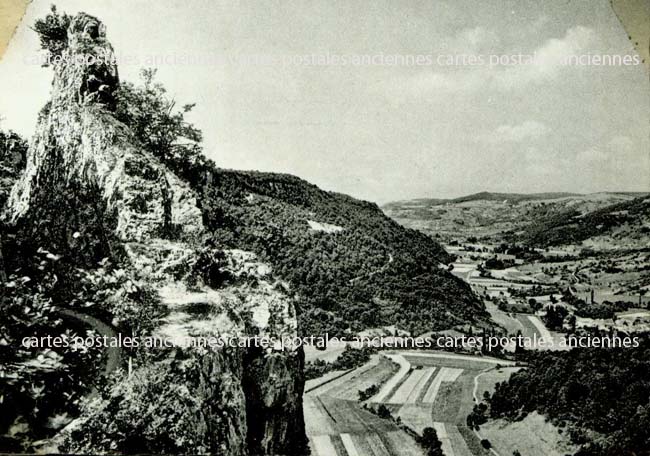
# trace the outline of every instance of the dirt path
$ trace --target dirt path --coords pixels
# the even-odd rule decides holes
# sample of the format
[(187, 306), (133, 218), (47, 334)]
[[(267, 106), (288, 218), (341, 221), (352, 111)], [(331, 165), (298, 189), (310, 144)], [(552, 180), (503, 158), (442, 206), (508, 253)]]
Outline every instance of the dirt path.
[(478, 381), (479, 377), (480, 377), (489, 371), (497, 368), (488, 368), (483, 370), (478, 374), (474, 377), (473, 397), (475, 404), (479, 404), (478, 391)]
[[(495, 367), (489, 368), (483, 370), (478, 374), (474, 377), (474, 381), (473, 396), (475, 404), (479, 404), (479, 399), (477, 395), (478, 393), (478, 381), (479, 377), (491, 370), (496, 368)], [(472, 430), (479, 440), (483, 440), (484, 438), (477, 429), (472, 429)], [(492, 446), (489, 451), (496, 456), (501, 456)]]
[[(117, 332), (109, 325), (96, 318), (72, 309), (58, 309), (60, 314), (70, 318), (75, 319), (93, 328), (100, 336), (104, 336), (108, 338), (117, 338)], [(122, 354), (122, 351), (120, 347), (109, 347), (111, 346), (105, 348), (106, 360), (104, 368), (104, 375), (108, 375), (120, 366)]]
[(409, 351), (407, 352), (402, 352), (402, 355), (408, 357), (436, 358), (462, 360), (478, 362), (487, 363), (505, 366), (512, 366), (516, 365), (516, 362), (487, 356), (478, 356), (442, 353), (432, 353), (413, 351)]

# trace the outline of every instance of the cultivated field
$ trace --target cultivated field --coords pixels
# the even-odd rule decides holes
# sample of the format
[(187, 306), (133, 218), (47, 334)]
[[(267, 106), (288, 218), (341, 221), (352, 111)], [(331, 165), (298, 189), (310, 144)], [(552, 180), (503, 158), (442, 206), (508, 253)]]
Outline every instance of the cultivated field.
[[(533, 314), (511, 313), (505, 312), (497, 308), (495, 304), (489, 301), (484, 301), (488, 311), (493, 321), (506, 330), (507, 334), (512, 335), (521, 332), (522, 336), (529, 338), (537, 337), (537, 341), (542, 337), (546, 340), (553, 340), (553, 349), (557, 349), (563, 336), (555, 332), (549, 331), (541, 320), (539, 316)], [(542, 346), (536, 344), (530, 348), (542, 350), (549, 349), (549, 346)], [(514, 350), (514, 346), (507, 346), (507, 350)]]
[(332, 376), (319, 384), (313, 380), (304, 397), (304, 410), (306, 431), (309, 438), (313, 456), (422, 456), (422, 451), (413, 438), (397, 426), (393, 421), (380, 418), (364, 409), (358, 401), (358, 391), (363, 390), (374, 384), (379, 386), (386, 383), (397, 375), (402, 367), (386, 357), (374, 356), (369, 363), (342, 375)]
[[(478, 433), (466, 427), (466, 419), (476, 401), (482, 398), (485, 391), (492, 393), (496, 383), (506, 380), (520, 368), (507, 361), (490, 357), (461, 355), (447, 352), (401, 350), (374, 355), (367, 364), (348, 372), (332, 373), (308, 383), (304, 400), (305, 424), (313, 454), (317, 456), (401, 456), (422, 455), (423, 451), (411, 435), (399, 427), (398, 422), (420, 435), (427, 426), (436, 429), (445, 456), (494, 456), (495, 453), (482, 447), (480, 440), (487, 437), (497, 455), (510, 456), (517, 447), (524, 454), (560, 454), (539, 452), (553, 445), (563, 445), (561, 437), (553, 426), (545, 424), (542, 431), (536, 430), (537, 420), (527, 419), (520, 423), (508, 424), (499, 422), (486, 425)], [(376, 384), (379, 389), (378, 393), (366, 402), (365, 407), (377, 407), (380, 403), (387, 407), (394, 419), (383, 419), (367, 410), (359, 400), (358, 392)], [(528, 451), (536, 445), (542, 450)], [(535, 328), (534, 323), (529, 320), (530, 327)]]
[[(504, 368), (496, 369), (498, 365), (507, 365), (512, 363), (494, 358), (466, 356), (442, 352), (401, 351), (390, 355), (402, 360), (402, 370), (391, 379), (390, 386), (385, 389), (380, 399), (402, 423), (418, 433), (422, 433), (425, 427), (434, 427), (442, 443), (443, 452), (448, 456), (482, 456), (490, 453), (481, 447), (479, 438), (466, 426), (466, 417), (471, 411), (474, 404), (474, 394), (477, 389), (482, 396), (482, 388), (489, 389), (494, 387), (487, 383), (505, 380), (516, 368)], [(377, 395), (372, 401), (377, 401)]]
[(326, 396), (312, 396), (306, 395), (304, 401), (306, 430), (309, 437), (312, 454), (320, 456), (351, 456), (355, 455), (364, 456), (418, 456), (422, 455), (422, 451), (412, 438), (390, 421), (382, 419), (363, 409), (356, 402), (337, 399)]
[(314, 384), (306, 384), (305, 392), (321, 395), (326, 395), (337, 398), (356, 401), (360, 398), (358, 392), (365, 390), (374, 384), (379, 385), (383, 384), (393, 377), (399, 366), (387, 358), (374, 355), (369, 362), (359, 368), (338, 376), (333, 377), (316, 387), (312, 386)]
[(490, 314), (491, 317), (494, 322), (505, 329), (508, 334), (515, 334), (519, 331), (525, 332), (525, 328), (521, 322), (514, 316), (516, 314), (507, 313), (501, 310), (492, 302), (486, 300), (484, 302), (486, 309)]

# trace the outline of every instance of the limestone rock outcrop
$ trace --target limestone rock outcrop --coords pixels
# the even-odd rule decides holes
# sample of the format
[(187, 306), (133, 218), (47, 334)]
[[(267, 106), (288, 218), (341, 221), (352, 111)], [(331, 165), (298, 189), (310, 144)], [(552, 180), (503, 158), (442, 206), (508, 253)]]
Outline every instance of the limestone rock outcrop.
[[(82, 12), (72, 18), (61, 60), (53, 65), (52, 97), (41, 113), (28, 152), (26, 169), (13, 188), (3, 217), (6, 222), (31, 226), (33, 234), (56, 246), (60, 252), (78, 251), (79, 239), (89, 238), (93, 248), (79, 255), (80, 265), (92, 266), (92, 258), (111, 256), (146, 272), (165, 312), (156, 323), (154, 334), (170, 338), (201, 335), (224, 336), (266, 335), (278, 338), (297, 336), (297, 322), (293, 302), (274, 281), (270, 268), (245, 251), (224, 251), (230, 275), (248, 277), (247, 284), (216, 288), (204, 283), (189, 283), (193, 277), (177, 272), (194, 263), (205, 232), (197, 196), (191, 187), (140, 146), (130, 129), (112, 115), (119, 81), (113, 50), (101, 21)], [(110, 439), (115, 428), (136, 452), (157, 452), (156, 442), (146, 440), (152, 426), (176, 428), (185, 426), (193, 437), (173, 444), (186, 453), (234, 454), (291, 454), (305, 449), (304, 425), (302, 415), (302, 349), (219, 348), (181, 352), (181, 348), (176, 359), (140, 366), (113, 389), (108, 400), (82, 418), (101, 432), (93, 438), (71, 430), (68, 435), (69, 451), (97, 453), (116, 450)], [(167, 407), (166, 396), (185, 398), (170, 423), (161, 418), (156, 409)], [(153, 382), (163, 382), (158, 398), (146, 396), (158, 388)], [(158, 421), (146, 422), (154, 414)]]

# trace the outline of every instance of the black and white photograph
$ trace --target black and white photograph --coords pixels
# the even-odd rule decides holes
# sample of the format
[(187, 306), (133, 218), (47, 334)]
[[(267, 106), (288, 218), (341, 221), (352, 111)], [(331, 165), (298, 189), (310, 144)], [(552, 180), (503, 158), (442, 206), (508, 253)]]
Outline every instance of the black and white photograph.
[(650, 456), (650, 0), (0, 0), (0, 455), (429, 456)]

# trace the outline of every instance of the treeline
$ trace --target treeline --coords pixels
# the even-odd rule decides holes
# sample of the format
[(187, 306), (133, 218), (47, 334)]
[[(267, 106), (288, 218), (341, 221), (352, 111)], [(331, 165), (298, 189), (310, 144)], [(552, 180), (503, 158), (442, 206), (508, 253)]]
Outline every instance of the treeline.
[(361, 366), (370, 360), (371, 355), (378, 350), (370, 347), (353, 348), (348, 344), (342, 353), (332, 362), (328, 362), (321, 359), (317, 359), (313, 361), (306, 362), (304, 369), (305, 380), (308, 380), (320, 377), (331, 371), (340, 370), (349, 370)]
[(579, 317), (597, 319), (610, 319), (615, 318), (616, 313), (625, 311), (634, 306), (636, 304), (620, 300), (614, 302), (610, 301), (594, 302), (589, 303), (586, 301), (566, 291), (563, 296), (564, 301), (575, 308), (575, 315)]
[(512, 375), (508, 381), (497, 384), (496, 389), (492, 396), (486, 395), (486, 403), (476, 409), (469, 419), (472, 424), (479, 424), (482, 420), (480, 415), (519, 421), (534, 410), (545, 415), (561, 427), (566, 426), (572, 442), (580, 446), (579, 456), (648, 454), (650, 447), (650, 347), (650, 341), (646, 336), (638, 348), (620, 349), (579, 349), (563, 352), (532, 352), (526, 354), (529, 367)]

